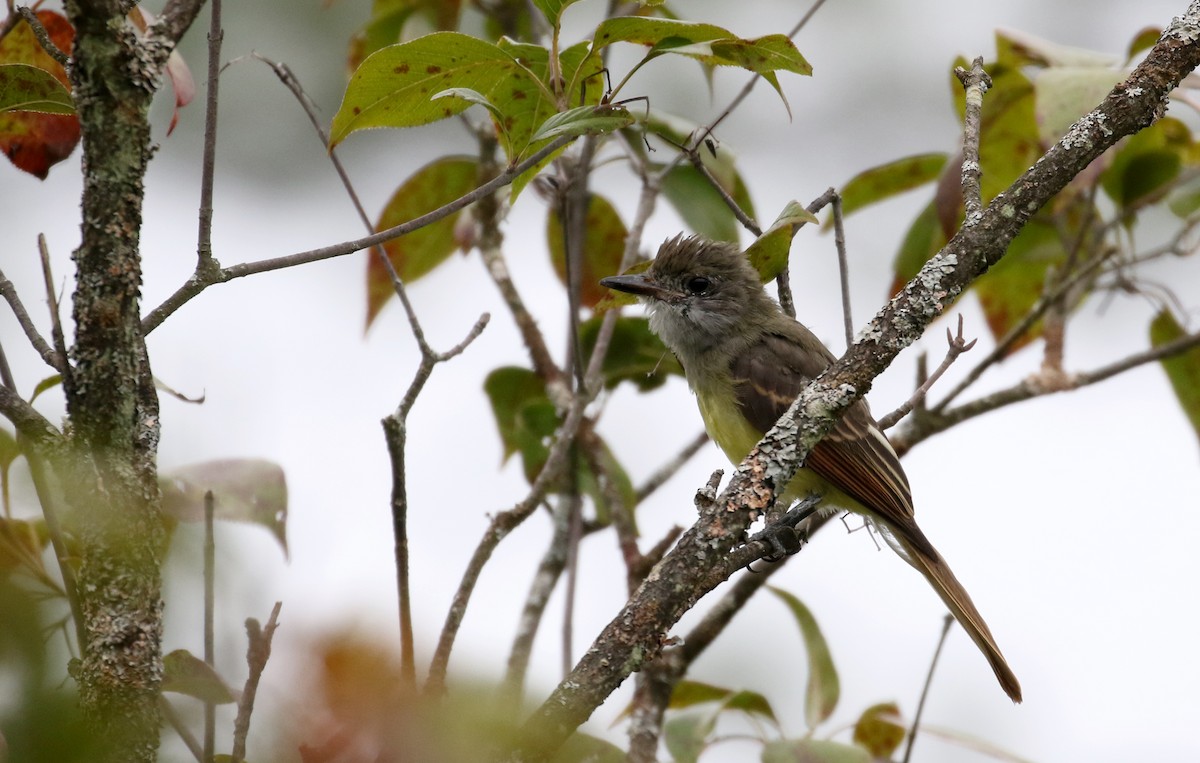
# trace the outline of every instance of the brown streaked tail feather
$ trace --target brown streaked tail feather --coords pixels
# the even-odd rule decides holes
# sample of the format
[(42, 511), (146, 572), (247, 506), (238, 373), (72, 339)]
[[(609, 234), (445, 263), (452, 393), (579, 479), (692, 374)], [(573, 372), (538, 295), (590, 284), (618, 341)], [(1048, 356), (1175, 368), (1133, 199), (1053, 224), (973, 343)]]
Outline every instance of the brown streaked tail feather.
[(899, 539), (907, 551), (906, 559), (928, 580), (952, 614), (988, 660), (1002, 688), (1014, 703), (1022, 702), (1021, 687), (1016, 677), (1003, 656), (984, 620), (964, 588), (954, 575), (947, 563), (934, 551), (932, 555), (919, 549), (908, 539), (900, 535)]

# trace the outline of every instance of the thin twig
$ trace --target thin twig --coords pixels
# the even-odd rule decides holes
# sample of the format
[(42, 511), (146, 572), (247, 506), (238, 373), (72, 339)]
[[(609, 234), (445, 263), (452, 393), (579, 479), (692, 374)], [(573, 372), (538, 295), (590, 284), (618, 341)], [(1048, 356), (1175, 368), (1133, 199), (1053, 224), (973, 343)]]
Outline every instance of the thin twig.
[(61, 362), (59, 370), (62, 375), (64, 386), (69, 389), (71, 381), (71, 367), (61, 320), (61, 312), (59, 296), (55, 291), (48, 247), (44, 234), (38, 234), (38, 241), (39, 253), (48, 305), (50, 309), (51, 327), (51, 338), (56, 352)]
[[(215, 667), (215, 642), (214, 621), (215, 599), (215, 549), (214, 526), (214, 496), (212, 490), (207, 490), (204, 497), (203, 581), (204, 585), (203, 614), (204, 661), (210, 668)], [(207, 698), (204, 702), (204, 734), (203, 743), (204, 761), (212, 761), (215, 753), (215, 703)]]
[(70, 66), (70, 57), (55, 44), (33, 9), (27, 6), (21, 6), (17, 8), (17, 12), (30, 26), (35, 38), (44, 51), (65, 69)]
[(952, 335), (949, 329), (945, 329), (948, 346), (946, 356), (932, 374), (925, 378), (918, 388), (909, 399), (895, 410), (879, 419), (878, 425), (881, 430), (886, 430), (892, 427), (924, 400), (932, 387), (961, 354), (969, 351), (974, 347), (978, 340), (973, 338), (970, 342), (965, 341), (963, 334), (963, 318), (960, 313), (958, 317), (957, 335)]
[(209, 286), (244, 277), (298, 266), (353, 253), (399, 237), (444, 218), (489, 195), (509, 184), (517, 177), (572, 141), (574, 136), (565, 135), (557, 138), (518, 164), (507, 167), (492, 179), (457, 199), (435, 210), (406, 222), (368, 236), (290, 255), (234, 265), (209, 274), (195, 274), (160, 305), (152, 310), (142, 321), (143, 333), (148, 335), (173, 313)]
[(899, 436), (892, 438), (893, 445), (901, 455), (915, 445), (931, 436), (975, 417), (1014, 403), (1054, 393), (1076, 390), (1108, 379), (1142, 365), (1177, 355), (1200, 346), (1200, 332), (1196, 332), (1088, 372), (1057, 375), (1048, 378), (1036, 373), (1013, 386), (944, 412), (936, 413), (932, 411)]
[(533, 644), (548, 601), (565, 567), (566, 563), (570, 525), (570, 513), (566, 500), (560, 500), (552, 513), (554, 532), (532, 580), (518, 623), (517, 630), (510, 652), (497, 706), (499, 710), (515, 718), (519, 711)]
[(219, 81), (221, 72), (220, 53), (224, 34), (221, 22), (222, 0), (210, 0), (210, 29), (208, 35), (207, 82), (199, 214), (198, 213), (197, 272), (203, 272), (215, 266), (213, 259), (212, 242), (213, 195), (217, 138)]
[(270, 656), (273, 636), (278, 626), (278, 617), (281, 610), (281, 602), (275, 602), (265, 628), (260, 626), (257, 620), (249, 617), (245, 624), (248, 640), (247, 654), (248, 676), (238, 702), (238, 710), (234, 725), (233, 743), (231, 755), (232, 763), (243, 763), (250, 724), (258, 686)]
[(849, 281), (849, 268), (845, 237), (841, 195), (835, 193), (832, 200), (832, 213), (833, 219), (835, 248), (838, 260), (846, 344), (847, 348), (853, 343), (854, 325), (852, 317)]
[(639, 504), (671, 478), (710, 440), (706, 431), (702, 431), (696, 436), (677, 454), (669, 461), (658, 468), (641, 486), (636, 489), (636, 496)]
[(63, 358), (53, 350), (37, 330), (19, 297), (13, 284), (0, 269), (0, 294), (7, 302), (30, 343), (46, 363), (61, 374), (63, 370)]
[(942, 630), (934, 653), (932, 657), (909, 733), (903, 758), (903, 763), (909, 763), (917, 732), (932, 682), (934, 673), (949, 632), (954, 620), (953, 615), (945, 614)]
[[(578, 574), (578, 562), (579, 548), (583, 533), (582, 526), (582, 502), (577, 479), (578, 469), (573, 467), (569, 471), (572, 487), (565, 497), (568, 525), (566, 541), (566, 556), (564, 590), (564, 601), (561, 631), (561, 650), (560, 661), (561, 673), (564, 678), (568, 675), (573, 663), (573, 630)], [(577, 460), (579, 456), (578, 448), (571, 448), (571, 460)]]
[(981, 168), (979, 154), (983, 97), (993, 82), (984, 69), (982, 57), (976, 57), (969, 71), (957, 66), (954, 71), (965, 91), (965, 108), (963, 138), (962, 187), (965, 211), (965, 226), (974, 226), (982, 216), (983, 206), (981, 187)]
[(191, 731), (164, 695), (159, 695), (158, 700), (158, 707), (163, 718), (172, 728), (178, 737), (182, 740), (198, 763), (207, 763), (212, 758), (206, 758), (200, 742)]

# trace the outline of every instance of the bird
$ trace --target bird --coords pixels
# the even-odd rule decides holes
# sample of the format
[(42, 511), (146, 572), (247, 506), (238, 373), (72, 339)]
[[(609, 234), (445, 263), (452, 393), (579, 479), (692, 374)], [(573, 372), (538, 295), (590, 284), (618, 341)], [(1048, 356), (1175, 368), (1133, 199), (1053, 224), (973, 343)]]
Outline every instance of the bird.
[[(740, 463), (810, 382), (834, 361), (834, 354), (805, 326), (786, 314), (764, 290), (757, 271), (736, 245), (681, 234), (664, 242), (645, 271), (600, 279), (603, 286), (637, 296), (647, 308), (649, 326), (681, 363), (710, 437), (733, 463)], [(810, 492), (822, 493), (822, 506), (830, 510), (843, 509), (865, 517), (898, 555), (922, 574), (985, 657), (1004, 691), (1015, 704), (1022, 700), (1020, 685), (970, 596), (915, 521), (910, 485), (895, 450), (872, 417), (866, 401), (852, 403), (825, 438), (815, 446), (794, 478), (778, 491), (784, 506)]]

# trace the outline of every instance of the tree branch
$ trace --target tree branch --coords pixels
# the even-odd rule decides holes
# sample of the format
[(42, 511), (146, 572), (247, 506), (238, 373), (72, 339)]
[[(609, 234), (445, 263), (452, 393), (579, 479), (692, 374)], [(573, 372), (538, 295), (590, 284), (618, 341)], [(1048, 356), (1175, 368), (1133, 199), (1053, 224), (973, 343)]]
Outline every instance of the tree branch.
[(1029, 218), (1101, 153), (1121, 138), (1149, 125), (1162, 114), (1169, 93), (1200, 61), (1200, 1), (1192, 3), (1185, 16), (1174, 20), (1144, 60), (1096, 109), (1076, 122), (1053, 148), (983, 210), (977, 224), (962, 228), (876, 316), (844, 355), (811, 383), (741, 465), (713, 507), (682, 538), (589, 649), (572, 672), (530, 718), (508, 760), (545, 760), (629, 674), (657, 651), (671, 626), (705, 593), (725, 579), (753, 550), (737, 546), (751, 518), (772, 507), (776, 486), (787, 484), (811, 449), (832, 426), (838, 415), (868, 391), (872, 382), (971, 282), (1002, 258), (1009, 244)]

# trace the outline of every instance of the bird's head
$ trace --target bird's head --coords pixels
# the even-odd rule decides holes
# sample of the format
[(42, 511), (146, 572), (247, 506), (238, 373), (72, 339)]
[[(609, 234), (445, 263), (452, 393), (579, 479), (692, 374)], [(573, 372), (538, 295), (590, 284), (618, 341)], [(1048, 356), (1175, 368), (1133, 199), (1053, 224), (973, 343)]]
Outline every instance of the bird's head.
[(642, 273), (602, 278), (601, 285), (636, 295), (647, 305), (651, 329), (679, 356), (686, 358), (707, 350), (733, 336), (741, 335), (759, 318), (761, 309), (778, 310), (763, 291), (758, 275), (747, 259), (734, 245), (681, 235), (663, 242), (650, 267)]

